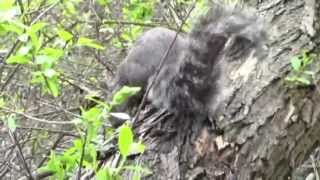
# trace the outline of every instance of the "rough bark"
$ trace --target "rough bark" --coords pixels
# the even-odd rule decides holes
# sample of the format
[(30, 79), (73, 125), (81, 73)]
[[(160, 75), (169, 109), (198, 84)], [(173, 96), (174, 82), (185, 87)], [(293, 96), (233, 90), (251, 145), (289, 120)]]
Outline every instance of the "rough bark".
[(223, 108), (217, 113), (218, 117), (216, 121), (218, 127), (222, 130), (224, 134), (217, 134), (207, 122), (204, 117), (174, 117), (164, 112), (147, 110), (143, 114), (135, 131), (144, 139), (148, 149), (142, 158), (145, 163), (154, 173), (146, 179), (239, 179), (286, 179), (291, 176), (292, 170), (302, 163), (319, 144), (320, 136), (320, 94), (317, 86), (310, 88), (291, 89), (287, 87), (284, 79), (290, 70), (290, 58), (301, 50), (310, 50), (318, 53), (320, 39), (319, 34), (320, 24), (320, 1), (314, 0), (261, 0), (255, 3), (259, 13), (266, 19), (270, 39), (269, 44), (268, 56), (262, 60), (251, 58), (241, 62), (235, 62), (229, 63), (224, 74), (229, 83), (225, 90), (230, 96), (225, 100)]

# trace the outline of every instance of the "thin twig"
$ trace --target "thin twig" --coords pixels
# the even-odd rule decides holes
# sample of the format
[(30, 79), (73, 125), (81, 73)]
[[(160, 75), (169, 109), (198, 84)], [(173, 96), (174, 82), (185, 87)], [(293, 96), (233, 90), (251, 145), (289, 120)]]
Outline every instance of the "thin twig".
[[(130, 25), (146, 27), (157, 27), (163, 25), (163, 23), (159, 22), (148, 23), (138, 22), (131, 21), (115, 20), (103, 20), (102, 23), (102, 25), (109, 24), (115, 24), (126, 25), (130, 26)], [(79, 23), (94, 23), (97, 21), (79, 21)], [(167, 28), (173, 30), (177, 31), (178, 29), (174, 28), (176, 27), (167, 26)]]
[(77, 178), (75, 179), (80, 180), (81, 178), (81, 171), (84, 157), (85, 153), (85, 148), (87, 141), (87, 130), (85, 131), (84, 140), (82, 146), (82, 150), (80, 159), (79, 168), (77, 174)]
[(115, 24), (130, 25), (140, 26), (149, 27), (156, 27), (160, 25), (160, 23), (148, 23), (136, 22), (130, 21), (114, 20), (103, 20), (103, 24)]
[[(74, 108), (66, 109), (58, 109), (53, 111), (38, 113), (39, 114), (34, 114), (31, 116), (36, 117), (41, 117), (45, 116), (56, 115), (63, 112), (67, 112), (66, 111), (72, 115), (72, 116), (79, 117), (79, 116), (74, 113), (74, 111), (79, 112), (80, 110), (80, 108), (78, 107), (72, 107)], [(29, 113), (31, 112), (29, 109)]]
[(16, 66), (7, 79), (1, 88), (0, 92), (3, 92), (6, 87), (13, 78), (14, 76), (17, 72), (21, 66), (20, 64)]
[[(44, 100), (39, 99), (39, 100), (36, 101), (40, 103), (41, 103), (51, 108), (54, 108), (63, 112), (64, 113), (68, 114), (76, 118), (79, 118), (80, 120), (81, 116), (68, 110), (63, 107), (58, 106), (60, 105), (54, 104), (49, 104), (51, 103)], [(34, 117), (35, 117), (35, 115), (31, 115)]]
[[(14, 148), (15, 145), (13, 144), (9, 146), (4, 148), (0, 149), (0, 153), (2, 153), (11, 149)], [(25, 144), (25, 143), (36, 139), (34, 138), (25, 138), (24, 140), (20, 140), (19, 144)]]
[(33, 180), (33, 178), (30, 170), (27, 164), (23, 155), (22, 150), (20, 146), (20, 144), (19, 144), (14, 132), (11, 131), (11, 129), (9, 129), (9, 135), (14, 144), (16, 145), (18, 153), (22, 161), (23, 165), (27, 172), (30, 180)]
[(7, 108), (1, 107), (0, 109), (1, 109), (6, 112), (10, 113), (14, 113), (15, 114), (20, 115), (28, 119), (43, 123), (51, 124), (66, 125), (72, 125), (76, 123), (72, 121), (51, 121), (47, 120), (34, 117), (24, 113), (11, 110)]
[(100, 56), (100, 52), (98, 51), (94, 52), (95, 59), (99, 62), (97, 63), (99, 63), (104, 66), (107, 70), (107, 71), (111, 73), (111, 75), (114, 75), (113, 71), (109, 64), (108, 64), (103, 60), (102, 60)]
[(44, 128), (30, 127), (17, 127), (17, 129), (31, 130), (36, 131), (45, 131), (49, 133), (62, 134), (65, 136), (77, 137), (81, 137), (80, 136), (76, 134), (77, 133), (72, 131), (56, 130)]
[(37, 16), (31, 23), (31, 25), (35, 23), (39, 20), (40, 20), (42, 16), (43, 16), (50, 10), (57, 5), (60, 1), (58, 1), (56, 2), (50, 6)]

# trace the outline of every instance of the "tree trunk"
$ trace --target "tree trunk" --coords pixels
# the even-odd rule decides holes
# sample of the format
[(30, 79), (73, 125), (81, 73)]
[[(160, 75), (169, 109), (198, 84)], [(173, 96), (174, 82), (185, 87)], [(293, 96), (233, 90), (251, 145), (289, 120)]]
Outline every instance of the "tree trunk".
[(229, 94), (224, 103), (224, 107), (217, 114), (216, 125), (222, 130), (224, 134), (217, 134), (204, 119), (204, 117), (175, 117), (164, 112), (155, 112), (145, 111), (142, 115), (143, 121), (139, 121), (136, 131), (143, 138), (148, 149), (142, 158), (145, 163), (154, 173), (148, 179), (166, 180), (171, 179), (240, 179), (246, 180), (251, 179), (286, 179), (291, 176), (292, 170), (302, 163), (318, 145), (320, 138), (320, 93), (315, 80), (315, 88), (288, 88), (284, 80), (290, 70), (290, 58), (303, 50), (310, 50), (317, 53), (320, 40), (319, 35), (320, 23), (319, 19), (320, 13), (320, 1), (314, 0), (259, 0), (256, 4), (258, 11), (270, 26), (266, 27), (269, 34), (269, 45), (268, 56), (264, 59), (251, 58), (241, 62), (230, 62), (223, 74), (228, 80), (228, 88), (224, 89)]

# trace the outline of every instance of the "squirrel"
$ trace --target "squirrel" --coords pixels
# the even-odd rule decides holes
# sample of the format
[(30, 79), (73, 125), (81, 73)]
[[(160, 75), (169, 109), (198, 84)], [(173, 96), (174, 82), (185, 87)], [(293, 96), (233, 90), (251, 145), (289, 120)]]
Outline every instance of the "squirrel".
[[(262, 20), (249, 10), (244, 11), (240, 9), (223, 5), (216, 5), (209, 9), (207, 13), (199, 18), (189, 33), (178, 35), (160, 71), (147, 96), (147, 100), (152, 103), (155, 107), (164, 109), (175, 114), (195, 114), (213, 116), (222, 98), (220, 98), (222, 85), (221, 80), (222, 63), (226, 61), (232, 61), (247, 57), (251, 53), (259, 54), (266, 38), (266, 34)], [(125, 85), (130, 86), (140, 86), (144, 91), (150, 84), (163, 56), (176, 36), (176, 31), (161, 27), (156, 27), (145, 32), (134, 44), (130, 50), (125, 60), (119, 66), (115, 79), (115, 90)], [(143, 91), (133, 99), (140, 99)]]

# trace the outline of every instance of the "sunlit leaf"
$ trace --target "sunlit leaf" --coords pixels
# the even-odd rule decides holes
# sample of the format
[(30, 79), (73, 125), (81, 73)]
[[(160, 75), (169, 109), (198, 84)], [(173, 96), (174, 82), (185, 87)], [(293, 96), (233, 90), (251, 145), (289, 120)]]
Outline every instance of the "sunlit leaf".
[(15, 131), (16, 127), (17, 127), (16, 122), (16, 116), (14, 115), (10, 115), (9, 117), (8, 115), (7, 123), (8, 127), (11, 131)]
[(64, 55), (64, 51), (61, 49), (46, 47), (38, 52), (40, 53), (38, 54), (46, 55), (55, 59), (57, 59), (63, 56)]
[(9, 64), (28, 64), (30, 62), (30, 58), (26, 57), (28, 56), (20, 55), (14, 55), (16, 56), (11, 56), (5, 61)]
[(297, 77), (296, 80), (303, 84), (308, 85), (312, 84), (310, 83), (312, 82), (308, 79), (303, 77)]
[(312, 76), (316, 74), (316, 73), (312, 71), (307, 71), (307, 70), (303, 72), (304, 74)]
[(134, 95), (140, 91), (142, 89), (139, 87), (133, 87), (125, 86), (123, 87), (117, 92), (115, 94), (112, 101), (112, 105), (117, 105), (121, 104), (127, 100), (128, 98), (129, 97)]
[(0, 11), (4, 11), (10, 9), (14, 6), (15, 0), (1, 0), (0, 3)]
[(59, 94), (59, 86), (58, 79), (55, 77), (51, 78), (47, 78), (47, 83), (48, 87), (50, 90), (51, 94), (55, 97), (57, 97)]
[(110, 3), (112, 0), (97, 0), (98, 3), (102, 6), (104, 6)]
[(131, 146), (133, 142), (133, 134), (131, 129), (128, 125), (124, 124), (126, 125), (122, 125), (119, 129), (118, 147), (119, 147), (120, 154), (125, 157), (129, 155)]
[(18, 39), (22, 42), (26, 43), (27, 42), (29, 38), (28, 34), (23, 34), (19, 36), (18, 35)]
[(46, 55), (38, 55), (40, 56), (36, 56), (35, 60), (36, 64), (43, 65), (42, 68), (45, 69), (52, 68), (53, 64), (56, 62), (57, 58), (55, 57), (50, 56)]
[(0, 108), (1, 108), (5, 107), (5, 103), (6, 105), (4, 98), (0, 97)]
[(301, 59), (300, 59), (297, 57), (293, 57), (291, 60), (291, 64), (292, 68), (296, 71), (299, 71), (301, 69), (302, 63)]
[(28, 28), (28, 32), (33, 33), (37, 32), (41, 30), (46, 26), (47, 26), (47, 23), (43, 22), (40, 22), (36, 23), (32, 25)]
[(97, 173), (96, 174), (96, 179), (99, 180), (112, 180), (112, 178), (111, 173), (110, 173), (108, 168), (104, 167), (106, 168), (103, 168), (99, 169)]
[(141, 143), (132, 143), (130, 149), (130, 153), (134, 154), (143, 153), (145, 150), (145, 146)]
[(24, 56), (28, 54), (32, 48), (30, 45), (25, 45), (27, 46), (23, 46), (18, 50), (17, 54), (21, 56)]
[(26, 26), (20, 22), (18, 21), (10, 21), (2, 24), (1, 23), (1, 27), (5, 30), (9, 32), (14, 32), (18, 34), (18, 35), (22, 35), (24, 33), (24, 29), (28, 27)]
[(14, 5), (15, 1), (13, 0), (0, 0), (0, 23), (1, 21), (10, 20), (14, 18), (14, 17), (20, 13), (19, 8)]
[(100, 108), (94, 107), (92, 108), (91, 108), (88, 110), (83, 112), (83, 115), (81, 116), (85, 117), (83, 118), (89, 121), (94, 121), (101, 118), (101, 114), (102, 112)]
[(64, 1), (63, 5), (64, 3), (64, 6), (65, 10), (66, 9), (68, 13), (72, 14), (76, 14), (77, 11), (72, 1)]
[(73, 35), (69, 32), (65, 30), (61, 29), (59, 29), (58, 32), (57, 32), (60, 38), (67, 42), (68, 41), (72, 39), (73, 37)]
[(104, 47), (96, 42), (97, 41), (88, 38), (82, 37), (81, 36), (78, 40), (78, 45), (83, 46), (91, 47), (92, 48), (102, 50), (104, 49)]
[(57, 72), (53, 69), (47, 69), (43, 72), (46, 77), (51, 78), (57, 75)]

